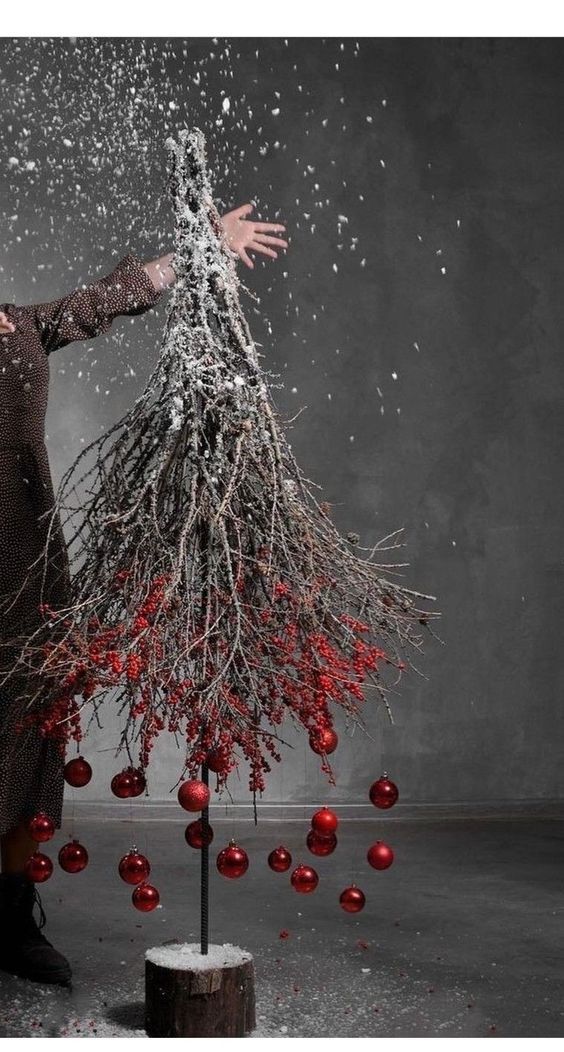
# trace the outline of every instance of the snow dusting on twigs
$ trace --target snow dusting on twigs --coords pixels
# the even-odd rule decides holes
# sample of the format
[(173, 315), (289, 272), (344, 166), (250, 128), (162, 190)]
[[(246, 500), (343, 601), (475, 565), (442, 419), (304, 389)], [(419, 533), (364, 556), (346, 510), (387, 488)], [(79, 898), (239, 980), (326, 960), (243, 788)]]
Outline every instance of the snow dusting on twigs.
[[(410, 662), (409, 651), (422, 648), (422, 634), (438, 614), (419, 609), (417, 601), (435, 599), (394, 582), (399, 564), (377, 561), (382, 553), (398, 547), (397, 530), (371, 549), (360, 548), (357, 534), (340, 535), (330, 519), (330, 509), (294, 461), (238, 297), (240, 285), (233, 255), (223, 240), (209, 181), (203, 133), (197, 128), (166, 140), (170, 189), (175, 215), (175, 274), (159, 361), (142, 395), (118, 423), (84, 450), (61, 481), (54, 508), (66, 526), (73, 574), (71, 606), (57, 611), (44, 607), (46, 623), (25, 642), (21, 660), (36, 669), (39, 655), (41, 680), (52, 684), (48, 702), (30, 694), (27, 718), (39, 723), (45, 734), (80, 741), (110, 688), (116, 690), (122, 725), (117, 751), (126, 750), (130, 760), (146, 768), (156, 736), (164, 730), (180, 734), (186, 743), (184, 772), (192, 778), (213, 749), (224, 759), (218, 783), (220, 789), (242, 756), (250, 763), (249, 789), (262, 792), (272, 759), (279, 761), (285, 720), (293, 720), (318, 744), (338, 708), (363, 727), (362, 708), (370, 687), (378, 693), (391, 719), (388, 695)], [(328, 758), (320, 748), (322, 768), (334, 782)], [(83, 473), (86, 455), (94, 456), (94, 465)], [(81, 485), (92, 496), (77, 502)]]

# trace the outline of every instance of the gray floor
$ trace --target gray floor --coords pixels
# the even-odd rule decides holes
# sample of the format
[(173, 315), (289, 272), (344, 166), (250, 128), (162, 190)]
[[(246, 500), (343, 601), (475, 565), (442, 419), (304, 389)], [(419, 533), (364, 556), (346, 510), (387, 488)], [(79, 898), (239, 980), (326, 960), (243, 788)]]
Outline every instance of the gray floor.
[[(304, 846), (308, 825), (303, 821), (214, 822), (215, 838), (212, 848), (210, 942), (236, 944), (252, 952), (256, 967), (257, 1028), (252, 1037), (476, 1036), (564, 1036), (562, 984), (564, 967), (563, 826), (557, 818), (397, 820), (387, 813), (375, 836), (374, 821), (352, 820), (341, 824), (337, 851), (327, 859), (314, 859)], [(144, 1037), (144, 949), (175, 937), (190, 943), (199, 937), (199, 855), (185, 845), (182, 821), (135, 822), (136, 845), (153, 861), (151, 878), (161, 891), (162, 908), (141, 916), (130, 903), (131, 890), (117, 876), (116, 862), (131, 846), (132, 825), (123, 821), (81, 820), (75, 830), (90, 852), (90, 864), (83, 873), (72, 877), (55, 866), (54, 877), (39, 887), (47, 918), (46, 935), (72, 962), (75, 982), (72, 991), (26, 982), (0, 973), (0, 1036)], [(315, 864), (321, 880), (315, 893), (301, 897), (290, 887), (288, 874), (272, 874), (265, 861), (269, 850), (285, 842), (297, 863), (301, 858)], [(248, 874), (236, 882), (223, 879), (215, 869), (215, 853), (234, 833), (251, 856)], [(378, 837), (390, 842), (397, 858), (390, 870), (376, 873), (365, 861), (365, 849)], [(353, 880), (364, 889), (368, 903), (360, 915), (346, 915), (338, 905), (339, 892)], [(54, 859), (70, 828), (66, 824), (49, 852)]]

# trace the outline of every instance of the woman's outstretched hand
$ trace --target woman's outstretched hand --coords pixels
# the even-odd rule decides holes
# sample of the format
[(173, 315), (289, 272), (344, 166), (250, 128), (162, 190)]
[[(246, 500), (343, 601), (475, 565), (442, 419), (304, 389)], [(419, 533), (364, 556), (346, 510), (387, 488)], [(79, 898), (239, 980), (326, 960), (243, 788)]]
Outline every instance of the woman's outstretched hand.
[(254, 269), (254, 264), (248, 254), (247, 250), (257, 251), (276, 259), (278, 254), (273, 248), (288, 248), (288, 243), (280, 237), (270, 235), (285, 230), (285, 225), (278, 223), (261, 222), (244, 218), (253, 210), (254, 206), (248, 202), (227, 213), (220, 218), (224, 239), (231, 251), (238, 255), (249, 268)]
[(13, 322), (9, 321), (7, 316), (4, 312), (0, 311), (0, 334), (11, 333), (15, 331), (15, 326)]

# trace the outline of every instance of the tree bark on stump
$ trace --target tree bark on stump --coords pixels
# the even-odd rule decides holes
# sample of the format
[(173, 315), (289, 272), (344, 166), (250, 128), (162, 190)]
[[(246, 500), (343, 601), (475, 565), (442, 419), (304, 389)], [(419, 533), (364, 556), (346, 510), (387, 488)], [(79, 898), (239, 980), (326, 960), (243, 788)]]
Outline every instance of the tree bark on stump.
[[(256, 1027), (254, 977), (254, 963), (250, 954), (245, 954), (248, 959), (232, 965), (210, 964), (209, 968), (171, 965), (158, 964), (146, 958), (145, 963), (145, 1029), (149, 1037), (245, 1037)], [(174, 943), (166, 946), (174, 949)]]

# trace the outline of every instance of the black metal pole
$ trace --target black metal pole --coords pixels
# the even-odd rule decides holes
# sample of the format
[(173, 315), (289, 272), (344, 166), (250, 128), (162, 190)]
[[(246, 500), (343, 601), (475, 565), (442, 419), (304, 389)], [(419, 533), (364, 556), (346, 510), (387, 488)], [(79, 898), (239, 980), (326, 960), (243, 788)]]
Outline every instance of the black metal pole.
[[(202, 837), (201, 860), (201, 954), (208, 954), (209, 932), (209, 846), (208, 842), (209, 816), (209, 806), (202, 809), (201, 819)], [(202, 766), (202, 780), (205, 785), (209, 786), (208, 768), (205, 762)]]

